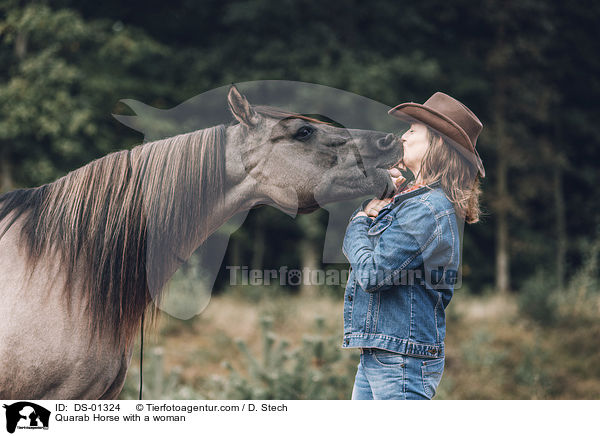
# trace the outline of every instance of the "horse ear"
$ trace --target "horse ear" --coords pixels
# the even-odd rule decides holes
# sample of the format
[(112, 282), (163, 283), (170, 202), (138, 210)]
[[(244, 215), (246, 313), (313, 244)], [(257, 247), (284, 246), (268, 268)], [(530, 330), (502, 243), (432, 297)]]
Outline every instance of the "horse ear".
[(241, 123), (249, 127), (253, 127), (257, 125), (259, 120), (259, 116), (251, 106), (246, 97), (239, 92), (240, 91), (233, 84), (230, 88), (228, 95), (228, 106), (234, 117)]

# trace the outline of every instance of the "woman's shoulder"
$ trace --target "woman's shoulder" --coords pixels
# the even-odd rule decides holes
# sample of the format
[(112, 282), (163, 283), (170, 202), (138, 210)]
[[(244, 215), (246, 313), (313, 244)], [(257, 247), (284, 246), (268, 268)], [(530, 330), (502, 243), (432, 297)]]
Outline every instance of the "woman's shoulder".
[(424, 187), (421, 192), (405, 200), (401, 205), (398, 212), (399, 212), (403, 209), (419, 210), (428, 211), (435, 216), (439, 216), (441, 214), (454, 213), (454, 207), (439, 184), (427, 187)]
[(457, 227), (457, 218), (453, 205), (447, 197), (441, 187), (432, 187), (432, 189), (427, 189), (410, 198), (407, 199), (396, 209), (393, 220), (395, 222), (405, 230), (411, 233), (423, 246), (427, 241), (431, 242), (431, 238), (438, 234), (438, 241), (448, 237), (443, 235), (453, 235), (458, 236)]

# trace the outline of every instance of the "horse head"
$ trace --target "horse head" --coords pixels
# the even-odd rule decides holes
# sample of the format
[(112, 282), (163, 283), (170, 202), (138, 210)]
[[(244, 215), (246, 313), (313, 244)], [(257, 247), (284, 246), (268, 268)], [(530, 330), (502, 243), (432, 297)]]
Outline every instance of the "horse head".
[(392, 194), (394, 187), (387, 170), (402, 158), (402, 146), (394, 135), (370, 130), (347, 129), (334, 121), (318, 115), (298, 114), (263, 106), (253, 107), (233, 85), (228, 92), (228, 105), (238, 124), (232, 128), (228, 145), (238, 150), (237, 154), (227, 166), (228, 183), (239, 184), (248, 179), (256, 182), (253, 206), (260, 204), (270, 204), (290, 213), (308, 213), (328, 203), (369, 195), (383, 198)]

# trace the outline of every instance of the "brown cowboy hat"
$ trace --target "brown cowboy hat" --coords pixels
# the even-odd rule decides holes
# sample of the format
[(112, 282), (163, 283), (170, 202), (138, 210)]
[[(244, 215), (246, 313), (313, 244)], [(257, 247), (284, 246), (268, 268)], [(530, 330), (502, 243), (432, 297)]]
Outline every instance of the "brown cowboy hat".
[(474, 113), (459, 101), (441, 92), (436, 92), (423, 104), (411, 102), (398, 105), (388, 112), (392, 116), (408, 122), (422, 122), (453, 141), (449, 141), (461, 154), (479, 170), (481, 177), (485, 177), (485, 171), (480, 157), (475, 148), (477, 139), (484, 126)]

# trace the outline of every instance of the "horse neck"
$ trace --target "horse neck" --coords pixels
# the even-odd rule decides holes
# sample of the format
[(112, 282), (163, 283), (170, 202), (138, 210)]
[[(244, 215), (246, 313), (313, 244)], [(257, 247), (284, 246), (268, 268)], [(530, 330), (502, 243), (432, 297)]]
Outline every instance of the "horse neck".
[[(207, 204), (202, 206), (209, 208), (211, 212), (207, 217), (206, 225), (208, 230), (206, 237), (213, 233), (223, 224), (236, 214), (247, 211), (260, 201), (266, 199), (261, 193), (260, 184), (249, 174), (242, 160), (242, 149), (247, 146), (246, 142), (248, 139), (241, 125), (237, 124), (226, 128), (225, 153), (225, 180), (223, 194), (221, 201), (213, 204)], [(195, 241), (200, 245), (204, 240)]]
[(143, 213), (145, 218), (147, 265), (150, 291), (159, 293), (165, 283), (202, 243), (224, 223), (237, 213), (249, 209), (253, 204), (253, 182), (245, 174), (239, 155), (236, 126), (220, 126), (221, 132), (214, 131), (220, 127), (194, 132), (195, 137), (186, 135), (140, 146), (132, 151), (133, 173), (141, 175), (137, 182), (142, 193)]

